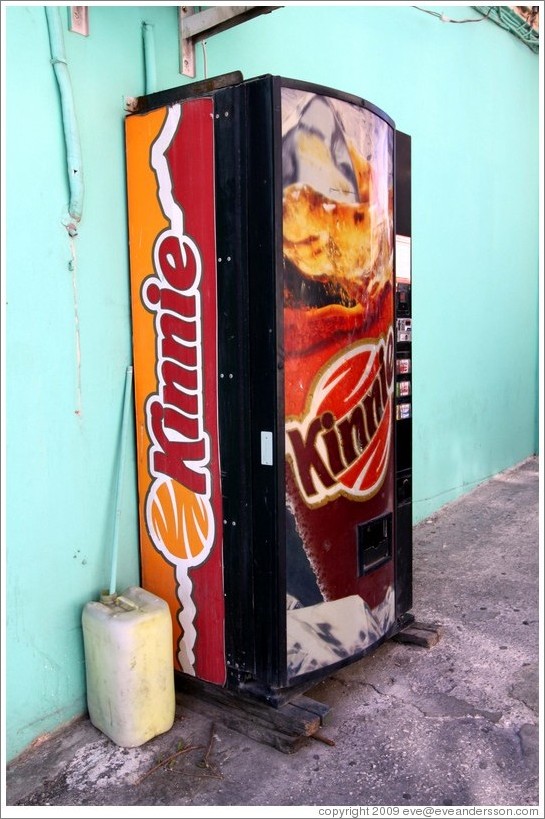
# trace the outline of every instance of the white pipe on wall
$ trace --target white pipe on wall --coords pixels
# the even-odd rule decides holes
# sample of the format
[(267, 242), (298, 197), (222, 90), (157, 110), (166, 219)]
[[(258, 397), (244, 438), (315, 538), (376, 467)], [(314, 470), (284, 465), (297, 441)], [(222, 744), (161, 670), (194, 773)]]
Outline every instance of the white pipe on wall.
[(77, 227), (82, 215), (84, 189), (81, 150), (72, 89), (65, 51), (63, 33), (59, 7), (45, 6), (49, 36), (51, 60), (55, 73), (60, 95), (63, 128), (65, 144), (69, 187), (69, 193), (68, 218), (66, 226), (70, 235), (76, 235)]
[(152, 24), (144, 22), (142, 28), (143, 33), (144, 53), (145, 85), (145, 94), (154, 93), (157, 89), (156, 66), (154, 27)]

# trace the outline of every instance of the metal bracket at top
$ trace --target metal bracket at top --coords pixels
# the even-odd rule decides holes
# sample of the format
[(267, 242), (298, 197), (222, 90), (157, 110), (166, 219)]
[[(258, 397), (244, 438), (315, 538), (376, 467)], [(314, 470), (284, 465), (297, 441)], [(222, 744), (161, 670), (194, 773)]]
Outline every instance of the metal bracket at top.
[(195, 43), (228, 29), (240, 23), (266, 13), (276, 10), (283, 6), (221, 6), (211, 7), (198, 12), (191, 6), (179, 6), (178, 11), (179, 41), (180, 47), (180, 73), (185, 76), (195, 77)]

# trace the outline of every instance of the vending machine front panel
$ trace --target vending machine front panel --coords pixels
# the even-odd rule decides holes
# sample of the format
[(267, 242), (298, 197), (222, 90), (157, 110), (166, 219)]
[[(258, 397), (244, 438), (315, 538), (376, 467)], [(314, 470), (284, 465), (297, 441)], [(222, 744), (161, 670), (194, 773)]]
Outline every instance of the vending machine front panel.
[(393, 399), (394, 377), (393, 293), (393, 126), (385, 114), (334, 92), (287, 81), (281, 88), (282, 136), (282, 202), (284, 378), (286, 470), (287, 676), (292, 683), (366, 651), (392, 629), (395, 619), (393, 576)]

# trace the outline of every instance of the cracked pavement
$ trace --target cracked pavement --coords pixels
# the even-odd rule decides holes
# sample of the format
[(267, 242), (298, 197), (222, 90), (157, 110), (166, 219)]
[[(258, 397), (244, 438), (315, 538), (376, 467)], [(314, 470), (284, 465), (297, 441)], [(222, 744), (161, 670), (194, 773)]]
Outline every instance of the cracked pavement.
[[(333, 745), (312, 738), (290, 756), (235, 732), (186, 707), (181, 693), (174, 728), (137, 749), (118, 748), (83, 718), (37, 743), (6, 768), (6, 802), (8, 806), (146, 806), (146, 817), (162, 806), (279, 806), (278, 815), (289, 816), (289, 806), (417, 806), (539, 806), (539, 753), (538, 706), (539, 694), (538, 613), (539, 603), (538, 460), (534, 457), (498, 475), (420, 523), (414, 530), (414, 614), (417, 620), (441, 624), (443, 636), (431, 649), (389, 640), (368, 657), (345, 668), (309, 690), (306, 694), (331, 706), (322, 733)], [(169, 764), (160, 762), (175, 755)]]

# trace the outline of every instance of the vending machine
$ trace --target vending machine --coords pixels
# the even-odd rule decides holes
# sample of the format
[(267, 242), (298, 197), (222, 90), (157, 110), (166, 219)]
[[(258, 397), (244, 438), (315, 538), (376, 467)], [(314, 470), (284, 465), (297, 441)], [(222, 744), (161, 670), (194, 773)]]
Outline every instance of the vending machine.
[(271, 75), (245, 80), (237, 73), (138, 98), (125, 120), (142, 586), (168, 601), (174, 627), (173, 648), (176, 673), (278, 704), (339, 668), (362, 657), (402, 629), (412, 603), (411, 445), (406, 406), (411, 406), (410, 379), (410, 235), (403, 247), (403, 283), (396, 280), (396, 143), (396, 129), (389, 116), (366, 100), (328, 88)]

